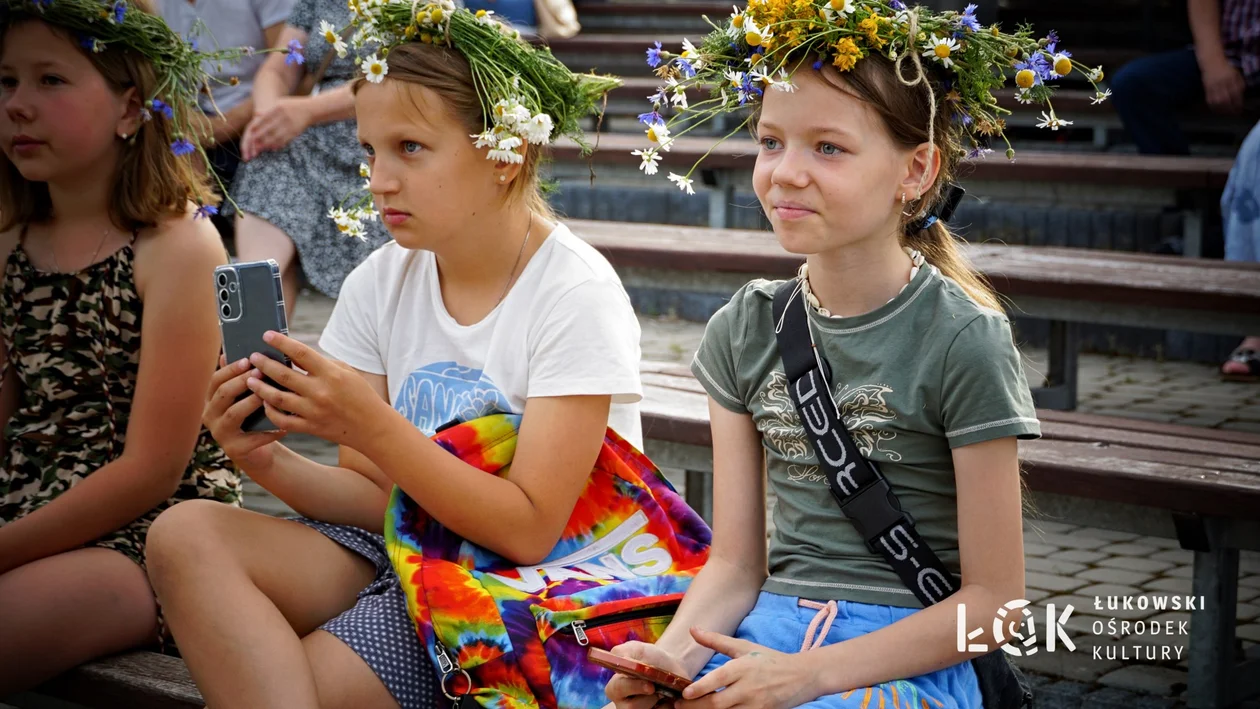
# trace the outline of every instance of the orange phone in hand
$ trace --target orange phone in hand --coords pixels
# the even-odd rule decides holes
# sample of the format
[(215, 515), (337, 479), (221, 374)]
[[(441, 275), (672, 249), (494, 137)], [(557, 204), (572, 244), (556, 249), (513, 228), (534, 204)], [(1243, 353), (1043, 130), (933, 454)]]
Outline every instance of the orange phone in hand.
[(631, 677), (651, 682), (656, 688), (659, 695), (669, 698), (679, 698), (683, 690), (691, 684), (691, 680), (639, 661), (621, 657), (592, 646), (588, 652), (588, 659), (593, 663)]

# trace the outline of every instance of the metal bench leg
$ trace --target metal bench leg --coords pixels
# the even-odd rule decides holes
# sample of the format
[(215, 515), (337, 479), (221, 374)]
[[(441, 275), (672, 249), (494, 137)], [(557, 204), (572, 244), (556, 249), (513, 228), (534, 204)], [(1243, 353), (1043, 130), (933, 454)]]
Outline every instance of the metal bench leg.
[(702, 183), (709, 187), (709, 228), (727, 228), (732, 226), (732, 214), (735, 192), (734, 181), (726, 170), (701, 170)]
[(1075, 410), (1077, 403), (1077, 385), (1079, 350), (1079, 327), (1077, 323), (1061, 321), (1051, 321), (1048, 348), (1048, 369), (1046, 386), (1031, 390), (1037, 407), (1061, 410)]
[(705, 471), (685, 470), (685, 498), (687, 502), (708, 524), (712, 525), (712, 473)]
[(1191, 618), (1188, 654), (1188, 706), (1194, 709), (1223, 709), (1260, 692), (1260, 659), (1237, 663), (1235, 634), (1239, 569), (1239, 550), (1231, 545), (1228, 520), (1191, 516), (1173, 515), (1182, 547), (1195, 550), (1192, 590), (1195, 597), (1202, 598), (1203, 607), (1193, 612)]

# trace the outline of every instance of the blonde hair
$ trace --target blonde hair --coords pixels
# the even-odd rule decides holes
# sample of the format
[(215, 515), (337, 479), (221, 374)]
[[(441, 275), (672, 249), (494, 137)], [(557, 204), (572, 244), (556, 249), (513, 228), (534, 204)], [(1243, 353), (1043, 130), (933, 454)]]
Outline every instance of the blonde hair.
[[(955, 282), (975, 301), (982, 306), (1001, 311), (1003, 306), (987, 281), (971, 264), (960, 247), (959, 240), (942, 221), (937, 221), (925, 230), (915, 228), (931, 207), (942, 200), (945, 188), (954, 178), (962, 153), (957, 134), (950, 124), (952, 118), (949, 111), (933, 109), (936, 96), (927, 82), (935, 80), (930, 74), (911, 86), (899, 79), (896, 64), (882, 55), (871, 53), (842, 74), (826, 64), (819, 69), (830, 83), (868, 103), (880, 117), (894, 143), (907, 151), (930, 141), (940, 156), (940, 169), (934, 183), (925, 186), (922, 194), (906, 201), (902, 212), (900, 237), (902, 244), (918, 250), (926, 260)], [(811, 71), (809, 63), (801, 63), (798, 71)]]
[[(451, 115), (463, 124), (468, 134), (482, 133), (488, 121), (478, 95), (469, 63), (457, 50), (443, 46), (412, 41), (395, 46), (389, 53), (389, 79), (422, 86), (437, 93)], [(539, 171), (542, 152), (533, 146), (528, 146), (518, 177), (507, 187), (507, 202), (523, 203), (532, 213), (554, 221), (556, 215), (542, 193)], [(359, 78), (352, 88), (357, 92), (365, 79)]]
[[(207, 178), (194, 167), (193, 156), (176, 157), (171, 150), (172, 137), (169, 127), (173, 122), (155, 114), (152, 120), (144, 122), (135, 135), (122, 143), (121, 154), (116, 167), (108, 207), (111, 219), (118, 227), (128, 230), (155, 226), (162, 217), (184, 215), (189, 201), (211, 204), (218, 202)], [(137, 52), (111, 45), (99, 54), (80, 47), (68, 30), (56, 25), (46, 24), (90, 60), (116, 95), (134, 87), (141, 103), (156, 90), (156, 74), (150, 61)], [(0, 154), (0, 232), (22, 224), (47, 220), (53, 215), (47, 183), (27, 181), (8, 158)], [(24, 18), (0, 26), (0, 54), (4, 49), (6, 36), (24, 23), (42, 20)], [(132, 3), (132, 11), (152, 12), (145, 0)], [(190, 110), (186, 105), (170, 106), (176, 112)]]

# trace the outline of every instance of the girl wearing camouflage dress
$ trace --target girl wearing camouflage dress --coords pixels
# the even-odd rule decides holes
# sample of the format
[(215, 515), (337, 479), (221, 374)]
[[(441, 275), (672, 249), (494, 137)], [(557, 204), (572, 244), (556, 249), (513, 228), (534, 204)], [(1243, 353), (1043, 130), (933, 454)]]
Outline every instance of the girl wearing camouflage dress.
[[(216, 364), (218, 340), (212, 273), (227, 257), (208, 219), (210, 190), (193, 169), (195, 131), (184, 112), (196, 96), (170, 80), (173, 64), (192, 77), (203, 60), (153, 15), (119, 2), (110, 9), (110, 22), (100, 20), (97, 0), (57, 0), (37, 6), (24, 0), (0, 0), (0, 312), (0, 639), (0, 698), (94, 658), (158, 640), (159, 610), (143, 569), (145, 534), (156, 514), (180, 499), (205, 498), (239, 505), (240, 477), (200, 423), (201, 402)], [(146, 43), (164, 31), (185, 53), (173, 57)], [(83, 33), (87, 16), (95, 16), (95, 37)]]

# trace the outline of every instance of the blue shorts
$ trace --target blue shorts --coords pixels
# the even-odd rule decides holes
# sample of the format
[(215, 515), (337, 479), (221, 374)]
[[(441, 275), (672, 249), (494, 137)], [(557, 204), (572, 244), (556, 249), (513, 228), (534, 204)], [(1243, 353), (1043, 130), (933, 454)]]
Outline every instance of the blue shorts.
[[(970, 662), (963, 662), (934, 672), (909, 679), (886, 682), (879, 685), (821, 697), (801, 706), (813, 709), (944, 709), (982, 709), (982, 701), (975, 673)], [(736, 637), (785, 653), (799, 653), (807, 635), (820, 635), (826, 624), (825, 611), (803, 606), (799, 598), (761, 592), (754, 608), (738, 627)], [(835, 615), (820, 645), (830, 645), (878, 630), (914, 613), (917, 609), (837, 601)], [(726, 655), (715, 654), (699, 675), (709, 674), (730, 660)]]

